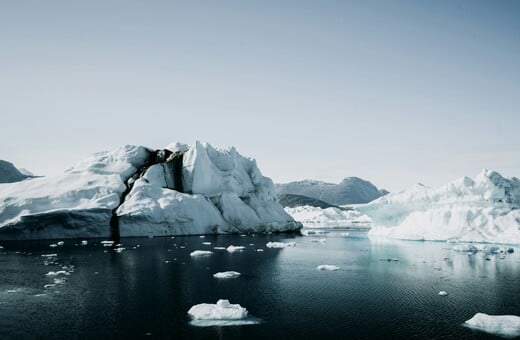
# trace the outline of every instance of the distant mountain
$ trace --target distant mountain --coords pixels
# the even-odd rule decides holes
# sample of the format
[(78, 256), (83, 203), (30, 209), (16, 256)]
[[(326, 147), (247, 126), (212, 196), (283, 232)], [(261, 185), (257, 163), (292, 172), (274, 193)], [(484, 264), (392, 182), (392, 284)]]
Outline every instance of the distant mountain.
[(357, 177), (347, 177), (338, 184), (330, 183), (314, 180), (307, 180), (292, 182), (284, 184), (276, 184), (276, 188), (278, 195), (287, 194), (300, 195), (320, 200), (333, 205), (341, 205), (350, 204), (367, 203), (388, 193), (385, 189), (380, 190), (370, 182)]
[(302, 206), (309, 206), (316, 207), (324, 209), (332, 207), (337, 208), (344, 210), (346, 208), (342, 208), (335, 205), (330, 204), (321, 200), (301, 195), (289, 194), (281, 194), (277, 197), (279, 197), (279, 201), (282, 206), (292, 208)]
[(9, 162), (4, 160), (0, 160), (0, 183), (9, 183), (21, 181), (32, 176), (29, 176), (25, 175), (18, 170), (13, 164)]

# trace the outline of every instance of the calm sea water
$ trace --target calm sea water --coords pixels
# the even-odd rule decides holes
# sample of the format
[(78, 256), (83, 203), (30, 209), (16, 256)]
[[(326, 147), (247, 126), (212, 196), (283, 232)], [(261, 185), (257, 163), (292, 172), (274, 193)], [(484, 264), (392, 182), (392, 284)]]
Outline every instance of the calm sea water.
[[(63, 247), (49, 248), (50, 241), (3, 243), (4, 249), (0, 251), (0, 338), (132, 338), (149, 336), (153, 338), (278, 338), (336, 339), (441, 338), (491, 338), (485, 334), (462, 327), (462, 323), (477, 312), (520, 315), (520, 249), (504, 258), (479, 254), (469, 256), (453, 252), (450, 245), (443, 243), (415, 242), (372, 242), (362, 234), (343, 237), (334, 232), (316, 238), (326, 238), (325, 242), (311, 242), (315, 237), (281, 235), (181, 237), (169, 238), (132, 238), (123, 240), (124, 250), (120, 253), (101, 245), (99, 240), (89, 240), (88, 245), (82, 246), (79, 241), (66, 240)], [(193, 304), (214, 303), (221, 297), (248, 308), (251, 315), (262, 320), (258, 325), (201, 328), (190, 325), (187, 311)], [(238, 270), (243, 275), (237, 279), (219, 280), (212, 277), (216, 271)], [(270, 249), (265, 246), (268, 241), (296, 242), (296, 246), (283, 249)], [(243, 252), (229, 253), (224, 250), (213, 250), (214, 246), (226, 247), (230, 245), (247, 247)], [(188, 255), (194, 250), (211, 250), (215, 253), (210, 257), (192, 258)], [(319, 271), (315, 268), (322, 263), (340, 266), (339, 271)], [(73, 271), (69, 275), (47, 276), (48, 271)], [(440, 289), (450, 294), (445, 297), (438, 296)], [(65, 278), (54, 285), (54, 278)], [(387, 257), (400, 260), (388, 262)], [(41, 256), (55, 253), (56, 257)]]

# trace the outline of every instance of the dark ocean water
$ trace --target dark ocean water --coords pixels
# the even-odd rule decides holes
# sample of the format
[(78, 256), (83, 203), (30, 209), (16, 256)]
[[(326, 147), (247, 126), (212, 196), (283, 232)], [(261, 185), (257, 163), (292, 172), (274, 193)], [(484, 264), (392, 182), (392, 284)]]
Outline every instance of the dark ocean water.
[[(477, 254), (470, 256), (453, 252), (449, 244), (428, 242), (372, 242), (361, 234), (342, 237), (337, 232), (325, 235), (326, 242), (311, 242), (313, 237), (283, 235), (223, 236), (122, 239), (124, 250), (120, 253), (101, 245), (99, 240), (89, 240), (88, 245), (82, 246), (79, 241), (65, 240), (64, 246), (52, 248), (48, 245), (59, 241), (2, 242), (4, 249), (0, 251), (0, 338), (130, 338), (149, 337), (154, 338), (295, 339), (487, 338), (491, 336), (462, 327), (462, 323), (478, 312), (520, 315), (520, 249), (502, 259), (497, 255)], [(248, 308), (251, 315), (263, 321), (256, 325), (200, 328), (191, 325), (187, 312), (192, 305), (200, 303), (215, 303), (220, 297)], [(238, 270), (243, 276), (235, 279), (219, 280), (212, 277), (216, 271)], [(265, 246), (268, 241), (296, 242), (296, 246), (283, 249), (270, 249)], [(247, 247), (243, 252), (229, 253), (212, 247), (231, 245)], [(48, 271), (74, 271), (67, 275), (57, 275), (66, 280), (53, 286), (55, 277), (47, 276)], [(199, 250), (214, 250), (212, 257), (190, 258), (190, 251)], [(322, 263), (340, 266), (339, 271), (319, 271), (315, 268)], [(445, 297), (438, 296), (440, 289), (450, 294)], [(400, 261), (384, 261), (388, 256)], [(55, 253), (56, 257), (40, 256)], [(211, 242), (210, 247), (201, 242)]]

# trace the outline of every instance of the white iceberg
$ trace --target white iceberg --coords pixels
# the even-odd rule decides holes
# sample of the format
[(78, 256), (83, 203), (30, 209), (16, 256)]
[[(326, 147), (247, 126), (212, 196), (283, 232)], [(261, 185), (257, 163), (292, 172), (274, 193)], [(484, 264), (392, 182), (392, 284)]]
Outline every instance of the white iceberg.
[(213, 254), (213, 252), (212, 251), (204, 250), (196, 250), (190, 253), (191, 258), (192, 257), (209, 256)]
[(218, 272), (214, 274), (213, 273), (213, 277), (221, 279), (236, 278), (240, 276), (241, 274), (241, 273), (234, 271), (227, 271), (225, 272)]
[(295, 247), (296, 245), (296, 243), (294, 242), (290, 242), (286, 243), (282, 242), (268, 242), (266, 245), (266, 247), (271, 248), (280, 248), (291, 247)]
[(332, 271), (336, 271), (340, 269), (340, 267), (335, 265), (319, 265), (318, 267), (317, 265), (317, 270), (324, 271), (322, 270)]
[(302, 227), (279, 204), (272, 181), (260, 173), (255, 160), (240, 155), (234, 148), (217, 149), (206, 143), (196, 142), (189, 147), (178, 144), (168, 145), (172, 149), (154, 150), (141, 146), (125, 146), (115, 150), (94, 154), (59, 176), (37, 178), (16, 183), (0, 184), (0, 239), (33, 239), (111, 237), (111, 222), (116, 221), (120, 236), (150, 236), (284, 231), (298, 230)]
[(358, 211), (350, 209), (343, 209), (335, 207), (322, 208), (311, 206), (299, 206), (294, 208), (286, 207), (285, 210), (290, 215), (297, 221), (302, 223), (306, 227), (312, 227), (316, 228), (321, 227), (346, 227), (369, 228), (371, 223), (370, 217)]
[(471, 319), (466, 321), (463, 325), (469, 328), (478, 330), (495, 335), (508, 338), (512, 338), (520, 336), (520, 316), (510, 315), (490, 315), (482, 313), (476, 313)]
[(445, 291), (439, 291), (438, 295), (441, 296), (446, 296), (449, 294)]
[(433, 189), (419, 184), (410, 189), (397, 193), (387, 195), (367, 204), (355, 208), (371, 217), (374, 226), (369, 232), (370, 237), (386, 237), (399, 239), (440, 241), (453, 240), (465, 242), (520, 243), (520, 181), (517, 177), (505, 178), (496, 172), (484, 170), (473, 179), (468, 177), (461, 178), (437, 189)]
[(258, 320), (253, 318), (248, 318), (248, 310), (238, 304), (230, 304), (229, 300), (219, 299), (216, 304), (212, 304), (204, 303), (195, 305), (190, 308), (188, 312), (192, 319), (191, 324), (197, 326), (220, 326), (243, 325), (254, 324), (258, 323)]

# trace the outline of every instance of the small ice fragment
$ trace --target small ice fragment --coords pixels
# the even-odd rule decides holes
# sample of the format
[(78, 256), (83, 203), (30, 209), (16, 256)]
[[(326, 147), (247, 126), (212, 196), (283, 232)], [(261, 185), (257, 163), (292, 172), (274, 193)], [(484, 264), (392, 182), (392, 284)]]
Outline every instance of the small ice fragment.
[(324, 238), (320, 239), (311, 239), (310, 242), (317, 243), (326, 243), (327, 240)]
[(88, 243), (88, 241), (86, 240), (82, 240), (81, 243), (81, 245), (87, 245)]
[(118, 253), (120, 253), (124, 250), (126, 249), (123, 247), (116, 247), (118, 248), (114, 248), (114, 251)]
[(108, 247), (112, 246), (114, 243), (114, 241), (101, 241), (101, 244), (103, 244), (103, 246)]
[(66, 271), (63, 270), (59, 271), (55, 271), (57, 272), (51, 271), (44, 275), (48, 276), (52, 276), (65, 275), (70, 275), (70, 273)]
[(65, 283), (66, 280), (63, 278), (55, 278), (54, 281), (55, 286), (57, 284), (61, 284)]
[(256, 249), (257, 252), (262, 252), (265, 250), (258, 248), (260, 249)]
[(190, 253), (190, 255), (191, 257), (206, 256), (212, 255), (213, 253), (212, 251), (202, 250), (196, 250)]
[(213, 246), (213, 249), (218, 250), (226, 250), (226, 247), (215, 246), (214, 248)]
[(335, 265), (319, 265), (318, 267), (317, 265), (317, 270), (322, 270), (335, 271), (340, 269), (341, 268)]
[(471, 319), (466, 321), (463, 326), (499, 336), (510, 338), (520, 336), (520, 316), (510, 315), (490, 315), (482, 313), (476, 313)]
[(445, 291), (441, 291), (437, 294), (440, 296), (446, 296), (449, 294)]
[(246, 248), (243, 246), (235, 246), (232, 245), (228, 246), (226, 250), (230, 253), (233, 253), (238, 251), (242, 251)]
[(279, 248), (292, 247), (296, 246), (296, 243), (294, 242), (290, 242), (286, 243), (282, 242), (268, 242), (266, 245), (266, 247), (271, 248)]
[(221, 279), (236, 278), (240, 276), (241, 274), (241, 273), (234, 271), (226, 271), (224, 272), (218, 272), (214, 274), (213, 273), (213, 277)]
[(200, 235), (199, 238), (205, 238), (205, 235)]
[(40, 256), (45, 257), (55, 257), (58, 255), (56, 254), (43, 254)]
[(243, 237), (247, 236), (244, 234), (239, 235), (242, 237)]
[(211, 242), (202, 242), (203, 245), (211, 245)]
[(64, 241), (60, 241), (58, 242), (57, 243), (58, 246), (63, 246), (64, 245)]
[(53, 248), (57, 247), (57, 244), (50, 244), (49, 247)]

